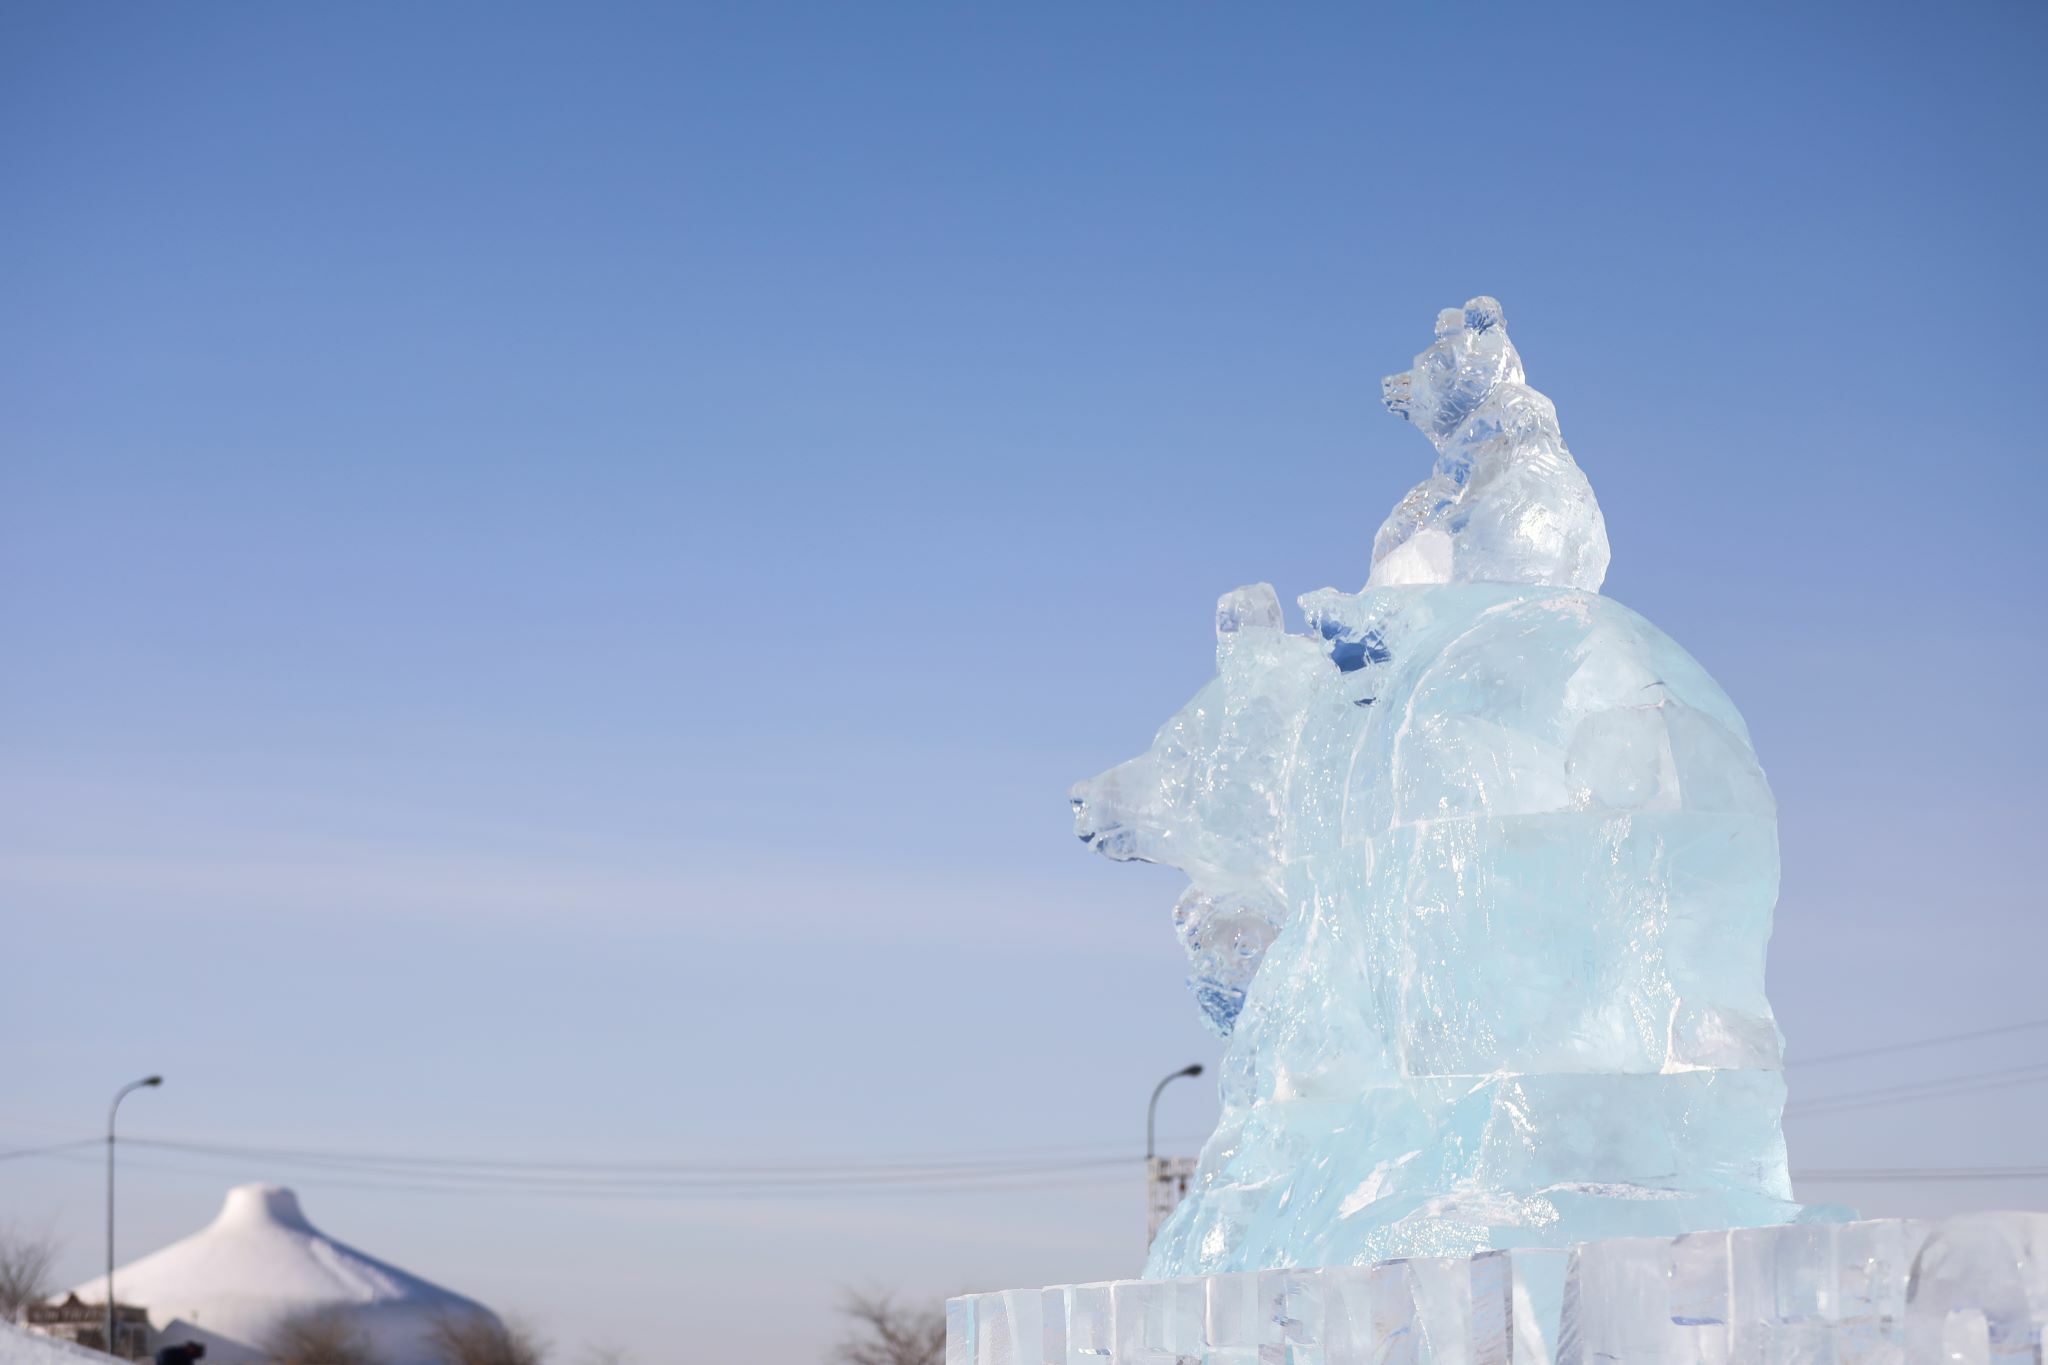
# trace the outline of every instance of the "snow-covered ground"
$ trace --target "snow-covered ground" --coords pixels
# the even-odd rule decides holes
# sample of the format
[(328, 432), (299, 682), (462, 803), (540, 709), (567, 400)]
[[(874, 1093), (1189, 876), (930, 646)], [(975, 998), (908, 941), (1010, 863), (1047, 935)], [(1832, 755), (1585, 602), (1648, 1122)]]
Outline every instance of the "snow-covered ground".
[(110, 1358), (98, 1352), (34, 1333), (5, 1322), (0, 1322), (0, 1365), (75, 1365), (79, 1362), (97, 1362), (106, 1365)]

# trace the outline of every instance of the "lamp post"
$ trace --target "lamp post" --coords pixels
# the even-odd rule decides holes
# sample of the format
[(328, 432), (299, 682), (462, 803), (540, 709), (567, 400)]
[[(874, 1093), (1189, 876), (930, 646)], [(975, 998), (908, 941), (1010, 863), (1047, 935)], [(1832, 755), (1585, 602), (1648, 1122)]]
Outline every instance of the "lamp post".
[(1162, 1092), (1174, 1079), (1199, 1077), (1203, 1073), (1204, 1067), (1198, 1063), (1172, 1073), (1161, 1080), (1153, 1091), (1148, 1105), (1146, 1158), (1149, 1163), (1155, 1156), (1156, 1107)]
[(1148, 1104), (1146, 1158), (1148, 1219), (1147, 1246), (1155, 1239), (1161, 1225), (1177, 1204), (1184, 1191), (1192, 1168), (1185, 1160), (1163, 1161), (1156, 1156), (1156, 1109), (1161, 1093), (1175, 1079), (1200, 1076), (1203, 1072), (1201, 1064), (1193, 1064), (1163, 1078), (1154, 1089)]
[(106, 1280), (106, 1326), (105, 1349), (110, 1356), (117, 1354), (116, 1314), (114, 1290), (115, 1242), (115, 1121), (121, 1100), (136, 1089), (160, 1087), (162, 1083), (161, 1075), (152, 1075), (122, 1087), (116, 1094), (110, 1107), (107, 1132), (107, 1257)]

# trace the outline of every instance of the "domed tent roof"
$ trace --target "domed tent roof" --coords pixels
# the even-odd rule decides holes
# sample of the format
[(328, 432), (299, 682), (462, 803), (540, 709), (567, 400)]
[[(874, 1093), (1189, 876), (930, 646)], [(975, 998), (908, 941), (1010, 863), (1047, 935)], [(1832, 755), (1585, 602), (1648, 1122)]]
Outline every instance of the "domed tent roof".
[[(196, 1339), (208, 1343), (208, 1362), (262, 1359), (280, 1328), (298, 1315), (325, 1310), (340, 1311), (373, 1345), (385, 1365), (428, 1365), (427, 1334), (436, 1320), (448, 1315), (491, 1315), (479, 1304), (327, 1237), (307, 1220), (292, 1190), (265, 1183), (232, 1188), (218, 1217), (201, 1231), (115, 1271), (115, 1291), (119, 1301), (142, 1306), (165, 1341)], [(104, 1281), (96, 1279), (78, 1287), (80, 1297), (104, 1299)]]

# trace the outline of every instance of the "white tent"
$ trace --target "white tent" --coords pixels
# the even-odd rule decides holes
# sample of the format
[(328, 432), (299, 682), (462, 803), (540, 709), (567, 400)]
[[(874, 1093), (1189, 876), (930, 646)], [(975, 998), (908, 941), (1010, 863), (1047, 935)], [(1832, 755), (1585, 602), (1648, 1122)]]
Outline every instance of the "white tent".
[[(232, 1188), (218, 1217), (201, 1231), (115, 1271), (115, 1295), (120, 1302), (144, 1307), (156, 1329), (155, 1345), (194, 1340), (207, 1344), (207, 1365), (263, 1360), (279, 1329), (302, 1313), (339, 1311), (367, 1339), (384, 1365), (433, 1365), (426, 1338), (435, 1321), (446, 1316), (491, 1314), (481, 1305), (331, 1239), (307, 1222), (293, 1191), (276, 1185), (250, 1184)], [(77, 1287), (79, 1298), (104, 1302), (104, 1281), (95, 1279)]]

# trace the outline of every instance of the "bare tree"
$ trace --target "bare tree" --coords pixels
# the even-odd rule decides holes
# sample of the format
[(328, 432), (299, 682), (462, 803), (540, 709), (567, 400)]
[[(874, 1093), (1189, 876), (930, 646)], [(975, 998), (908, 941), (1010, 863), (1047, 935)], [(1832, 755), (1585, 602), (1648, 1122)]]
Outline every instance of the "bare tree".
[(434, 1322), (429, 1334), (429, 1346), (440, 1365), (544, 1365), (548, 1347), (530, 1327), (516, 1321), (507, 1322), (485, 1314), (445, 1314)]
[(23, 1233), (12, 1227), (0, 1227), (0, 1321), (15, 1322), (27, 1307), (48, 1297), (53, 1288), (49, 1278), (59, 1250), (58, 1242), (48, 1234), (35, 1235)]
[(946, 1321), (943, 1307), (908, 1307), (897, 1304), (889, 1294), (847, 1292), (840, 1309), (849, 1322), (848, 1333), (836, 1347), (832, 1358), (836, 1365), (943, 1365), (946, 1345)]
[(315, 1308), (288, 1318), (273, 1334), (268, 1348), (274, 1365), (383, 1365), (383, 1360), (365, 1335), (344, 1310), (333, 1308)]

